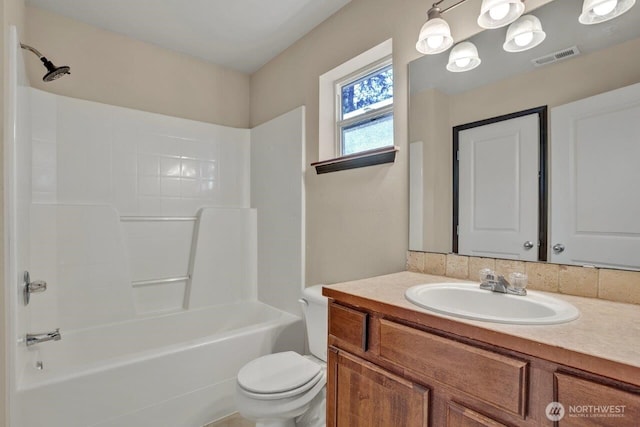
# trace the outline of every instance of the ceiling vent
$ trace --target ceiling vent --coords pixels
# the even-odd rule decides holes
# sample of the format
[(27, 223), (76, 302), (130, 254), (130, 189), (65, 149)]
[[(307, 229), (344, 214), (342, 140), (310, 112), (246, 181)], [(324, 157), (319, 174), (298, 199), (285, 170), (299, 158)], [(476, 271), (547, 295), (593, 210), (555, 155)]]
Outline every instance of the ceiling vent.
[(536, 66), (541, 66), (546, 65), (567, 59), (571, 57), (581, 54), (577, 46), (573, 46), (532, 60), (532, 63)]

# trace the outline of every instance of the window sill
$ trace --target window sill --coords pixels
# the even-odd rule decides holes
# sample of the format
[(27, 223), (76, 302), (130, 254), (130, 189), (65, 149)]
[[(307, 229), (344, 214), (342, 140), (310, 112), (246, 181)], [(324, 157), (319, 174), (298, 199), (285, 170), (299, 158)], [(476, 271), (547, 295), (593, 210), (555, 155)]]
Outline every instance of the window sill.
[(397, 145), (380, 148), (361, 152), (349, 155), (327, 160), (312, 163), (311, 166), (315, 167), (317, 174), (322, 174), (331, 172), (335, 172), (343, 170), (358, 168), (394, 162), (398, 149)]

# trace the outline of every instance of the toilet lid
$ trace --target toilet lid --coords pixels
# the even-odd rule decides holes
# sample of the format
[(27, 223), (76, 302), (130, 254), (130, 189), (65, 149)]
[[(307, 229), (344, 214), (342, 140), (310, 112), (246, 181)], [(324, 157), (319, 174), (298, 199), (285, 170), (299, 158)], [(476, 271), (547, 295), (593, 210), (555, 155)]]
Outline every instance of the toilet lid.
[(246, 390), (257, 393), (279, 393), (295, 389), (309, 382), (320, 373), (321, 369), (320, 365), (294, 352), (290, 351), (263, 356), (252, 361), (239, 370), (237, 379), (240, 386)]

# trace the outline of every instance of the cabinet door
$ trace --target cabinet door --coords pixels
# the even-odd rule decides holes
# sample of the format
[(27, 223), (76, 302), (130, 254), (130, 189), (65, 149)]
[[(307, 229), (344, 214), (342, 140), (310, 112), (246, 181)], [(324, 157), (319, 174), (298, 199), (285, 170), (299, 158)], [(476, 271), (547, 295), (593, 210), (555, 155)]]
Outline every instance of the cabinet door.
[(387, 427), (392, 426), (415, 427), (426, 427), (428, 423), (429, 390), (386, 371), (370, 363), (342, 351), (329, 349), (329, 376), (327, 390), (327, 402), (328, 406), (327, 427)]
[(476, 412), (470, 409), (453, 402), (450, 402), (447, 407), (447, 416), (446, 427), (507, 427), (501, 423)]

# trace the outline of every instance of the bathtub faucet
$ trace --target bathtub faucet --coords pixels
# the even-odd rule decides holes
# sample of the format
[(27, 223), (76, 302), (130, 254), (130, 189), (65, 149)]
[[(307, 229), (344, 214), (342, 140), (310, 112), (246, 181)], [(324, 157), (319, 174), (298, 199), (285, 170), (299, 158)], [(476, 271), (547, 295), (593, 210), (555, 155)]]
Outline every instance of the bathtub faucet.
[(61, 340), (61, 336), (60, 329), (58, 328), (54, 331), (45, 333), (35, 334), (26, 334), (26, 345), (29, 346), (40, 343), (48, 341), (57, 341)]

